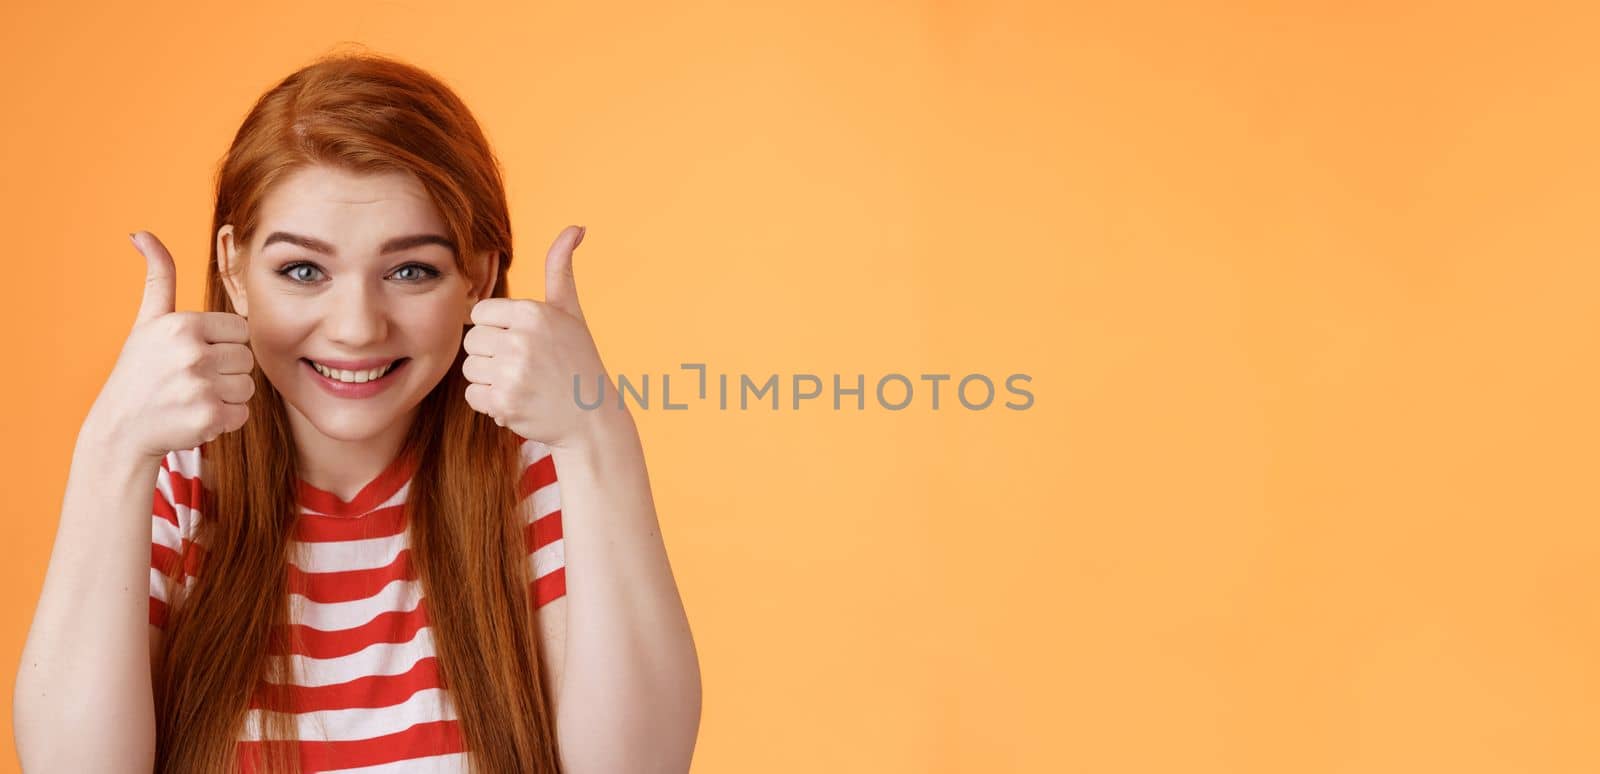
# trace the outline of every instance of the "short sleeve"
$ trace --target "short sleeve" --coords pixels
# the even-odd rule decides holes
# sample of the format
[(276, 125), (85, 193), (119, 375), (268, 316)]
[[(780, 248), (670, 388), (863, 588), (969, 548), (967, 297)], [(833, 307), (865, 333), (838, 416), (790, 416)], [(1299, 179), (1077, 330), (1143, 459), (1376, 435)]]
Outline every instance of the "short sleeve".
[(193, 571), (197, 564), (197, 552), (191, 551), (187, 561), (183, 561), (185, 548), (192, 542), (203, 491), (199, 467), (200, 455), (197, 447), (191, 450), (169, 452), (163, 459), (155, 481), (152, 503), (152, 526), (149, 623), (164, 630), (173, 610), (181, 601), (192, 582)]
[(565, 595), (565, 568), (560, 491), (551, 450), (544, 443), (525, 439), (519, 448), (522, 471), (518, 486), (519, 506), (526, 522), (525, 537), (529, 558), (532, 600), (535, 607), (541, 607)]

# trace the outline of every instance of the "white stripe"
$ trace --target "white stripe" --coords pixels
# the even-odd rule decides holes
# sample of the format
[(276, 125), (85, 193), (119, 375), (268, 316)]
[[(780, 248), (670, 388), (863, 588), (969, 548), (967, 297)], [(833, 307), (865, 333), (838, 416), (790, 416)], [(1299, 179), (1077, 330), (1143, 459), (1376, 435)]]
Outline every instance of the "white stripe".
[(422, 598), (421, 583), (416, 579), (397, 579), (389, 582), (373, 596), (341, 602), (322, 603), (314, 601), (297, 592), (289, 593), (291, 620), (324, 631), (337, 631), (354, 628), (370, 622), (381, 613), (414, 610)]
[[(160, 468), (155, 483), (156, 488), (168, 503), (174, 503), (173, 491), (169, 477), (170, 474), (167, 468)], [(167, 467), (173, 467), (175, 464), (173, 458), (173, 454), (169, 453), (167, 460)]]
[[(445, 689), (431, 688), (417, 692), (404, 702), (380, 708), (358, 708), (323, 710), (296, 714), (299, 739), (322, 741), (357, 741), (401, 732), (416, 724), (458, 719), (454, 707), (449, 703)], [(247, 711), (240, 739), (244, 741), (259, 741), (266, 738), (262, 724), (266, 719), (264, 710), (257, 708)]]
[(564, 566), (564, 539), (558, 539), (532, 553), (529, 558), (529, 567), (534, 579), (540, 578)]
[(543, 443), (529, 439), (524, 442), (519, 449), (519, 457), (524, 468), (551, 454), (551, 449)]
[(170, 609), (180, 605), (196, 582), (195, 576), (187, 576), (181, 585), (174, 582), (173, 595), (177, 600), (169, 599), (167, 595), (167, 585), (169, 581), (159, 571), (152, 567), (151, 571), (150, 596), (168, 604)]
[(170, 603), (167, 593), (166, 586), (171, 581), (153, 566), (150, 570), (150, 593), (151, 597), (166, 603)]
[(369, 766), (325, 771), (324, 774), (462, 774), (467, 771), (467, 753), (452, 753), (449, 754)]
[(170, 451), (167, 457), (168, 467), (192, 478), (199, 474), (201, 458), (199, 446), (188, 449)]
[(420, 659), (437, 656), (430, 626), (422, 626), (409, 642), (396, 644), (379, 642), (345, 656), (323, 659), (297, 654), (291, 655), (293, 684), (308, 687), (340, 684), (363, 677), (398, 675), (410, 670)]
[(179, 527), (159, 515), (152, 514), (153, 523), (152, 532), (152, 542), (171, 549), (175, 552), (181, 551), (182, 534)]
[[(172, 506), (177, 525), (153, 513), (152, 542), (180, 552), (183, 538), (193, 538), (198, 509), (177, 502), (168, 469), (158, 469), (154, 488), (166, 502)], [(166, 458), (167, 466), (172, 472), (192, 478), (199, 474), (199, 453), (197, 448), (190, 450), (169, 452)]]
[(292, 541), (294, 550), (291, 555), (300, 557), (300, 561), (290, 562), (305, 572), (325, 573), (330, 572), (376, 569), (389, 566), (408, 545), (407, 534), (403, 531), (394, 535), (374, 538), (340, 541)]
[(560, 494), (560, 482), (556, 481), (545, 485), (536, 490), (524, 499), (524, 503), (531, 503), (531, 510), (527, 504), (523, 506), (533, 521), (550, 514), (560, 508), (561, 499)]
[[(168, 470), (160, 469), (155, 484), (155, 488), (165, 502), (173, 507), (178, 524), (174, 526), (163, 518), (152, 514), (157, 523), (157, 530), (164, 524), (166, 529), (176, 533), (180, 537), (192, 537), (194, 509), (177, 501)], [(183, 470), (178, 452), (170, 452), (168, 456), (168, 467), (181, 474), (192, 476), (192, 472)], [(161, 542), (166, 546), (177, 549), (181, 543), (175, 542)]]

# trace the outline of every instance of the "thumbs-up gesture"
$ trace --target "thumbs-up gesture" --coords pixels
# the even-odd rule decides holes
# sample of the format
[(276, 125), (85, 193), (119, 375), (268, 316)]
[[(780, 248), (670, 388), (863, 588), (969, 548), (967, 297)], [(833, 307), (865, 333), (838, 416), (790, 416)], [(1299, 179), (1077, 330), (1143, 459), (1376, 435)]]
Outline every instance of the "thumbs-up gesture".
[[(583, 239), (585, 228), (569, 227), (560, 233), (547, 253), (545, 273), (545, 301), (489, 297), (475, 304), (470, 315), (473, 325), (464, 336), (462, 373), (469, 382), (464, 398), (471, 407), (525, 438), (554, 447), (572, 446), (584, 442), (588, 430), (604, 411), (614, 413), (615, 395), (580, 306), (572, 266), (573, 251)], [(580, 379), (585, 400), (591, 400), (597, 389), (604, 389), (607, 399), (599, 409), (582, 409), (575, 398), (574, 378)]]
[(134, 323), (112, 372), (91, 410), (89, 418), (108, 441), (120, 445), (122, 452), (160, 459), (169, 451), (189, 449), (243, 426), (248, 418), (247, 402), (254, 393), (254, 361), (246, 318), (228, 312), (175, 312), (175, 262), (156, 235), (142, 231), (131, 236), (135, 248), (145, 257), (147, 271), (143, 297)]

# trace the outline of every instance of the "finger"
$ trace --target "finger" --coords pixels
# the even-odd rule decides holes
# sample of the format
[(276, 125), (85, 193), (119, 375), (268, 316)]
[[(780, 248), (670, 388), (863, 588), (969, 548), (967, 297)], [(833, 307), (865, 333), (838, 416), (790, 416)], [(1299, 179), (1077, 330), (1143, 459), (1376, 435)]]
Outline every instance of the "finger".
[(496, 383), (498, 372), (493, 359), (475, 355), (464, 358), (462, 365), (462, 374), (470, 382), (485, 385), (491, 385)]
[(255, 391), (255, 382), (251, 374), (219, 374), (213, 381), (214, 388), (218, 399), (228, 404), (246, 404)]
[(469, 406), (480, 413), (493, 416), (489, 410), (491, 386), (484, 384), (478, 384), (474, 383), (467, 386), (464, 391), (464, 397)]
[(557, 238), (547, 253), (545, 277), (545, 302), (581, 320), (583, 316), (578, 299), (578, 292), (573, 271), (573, 251), (581, 241), (586, 231), (585, 227), (569, 226)]
[(250, 342), (248, 321), (240, 315), (226, 312), (195, 312), (200, 318), (202, 338), (209, 343), (235, 343), (246, 344)]
[(136, 318), (135, 325), (175, 311), (175, 264), (169, 252), (154, 234), (141, 231), (129, 235), (134, 246), (145, 258), (147, 271), (142, 299)]
[(463, 349), (470, 355), (476, 355), (488, 357), (494, 357), (503, 351), (503, 337), (507, 334), (505, 329), (488, 325), (474, 325), (463, 338)]
[[(247, 406), (242, 403), (223, 403), (221, 407), (221, 426), (218, 435), (240, 429), (247, 422), (249, 414)], [(210, 440), (214, 440), (218, 436), (213, 436)]]
[(512, 329), (517, 314), (516, 310), (520, 300), (509, 298), (486, 298), (475, 303), (472, 308), (470, 318), (473, 324), (479, 326), (492, 326), (504, 329)]
[(254, 359), (252, 350), (244, 344), (231, 343), (208, 344), (207, 355), (218, 374), (251, 374), (254, 367)]

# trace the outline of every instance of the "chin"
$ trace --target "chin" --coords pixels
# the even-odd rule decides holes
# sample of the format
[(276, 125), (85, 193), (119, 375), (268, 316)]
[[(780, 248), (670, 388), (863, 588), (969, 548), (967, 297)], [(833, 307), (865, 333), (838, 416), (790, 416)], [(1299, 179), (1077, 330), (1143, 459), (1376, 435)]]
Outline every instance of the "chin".
[(391, 428), (397, 416), (386, 412), (380, 415), (372, 412), (354, 412), (344, 411), (323, 413), (302, 411), (311, 425), (326, 437), (334, 440), (354, 442), (372, 438)]

